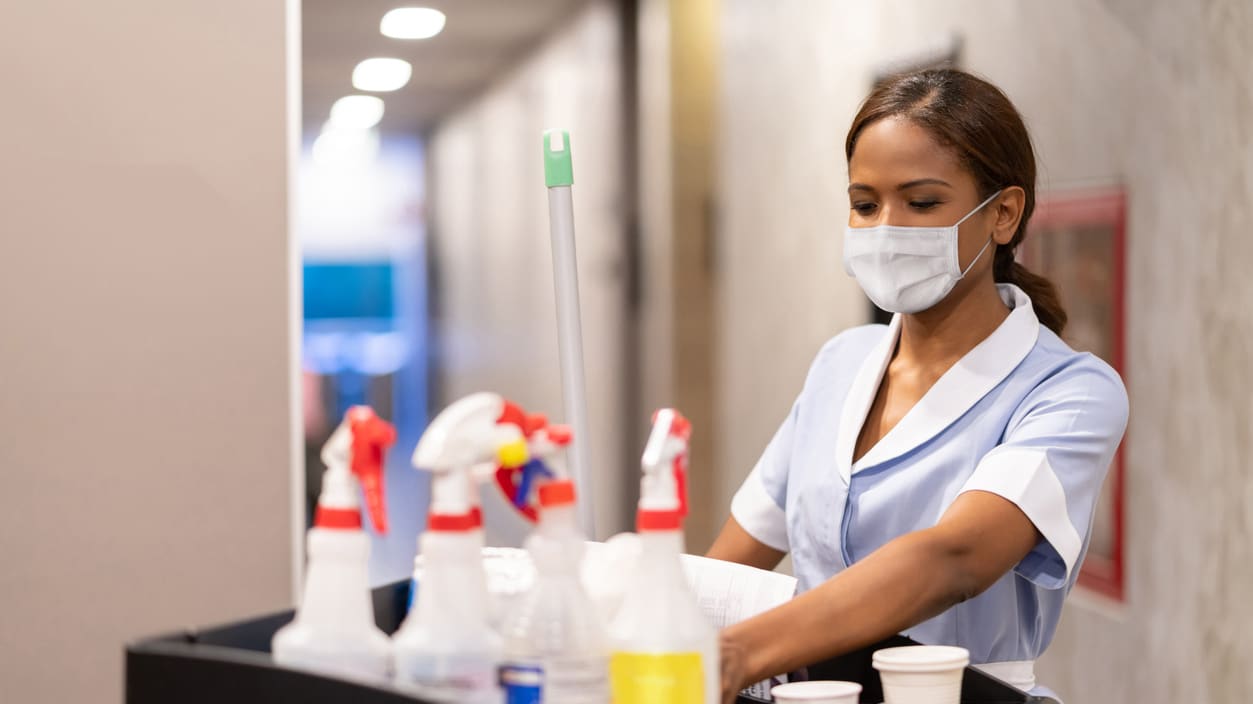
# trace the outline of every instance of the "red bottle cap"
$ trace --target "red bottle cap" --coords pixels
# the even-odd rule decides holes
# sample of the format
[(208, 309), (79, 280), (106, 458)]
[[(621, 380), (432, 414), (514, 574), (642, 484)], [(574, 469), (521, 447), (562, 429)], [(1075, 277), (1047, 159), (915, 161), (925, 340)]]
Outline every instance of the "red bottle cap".
[(575, 504), (576, 494), (573, 482), (569, 480), (557, 480), (542, 484), (539, 488), (539, 500), (541, 507), (551, 507)]
[(433, 513), (428, 515), (427, 526), (428, 530), (439, 532), (465, 532), (477, 528), (472, 513), (454, 514), (437, 514)]
[(637, 530), (641, 532), (652, 531), (671, 531), (681, 529), (683, 518), (681, 511), (675, 510), (651, 510), (639, 509), (637, 513)]
[(563, 447), (567, 446), (572, 442), (573, 436), (573, 431), (568, 425), (549, 425), (546, 431), (549, 440), (555, 445), (559, 447)]
[(315, 527), (322, 528), (348, 530), (362, 529), (362, 523), (360, 511), (356, 509), (343, 509), (327, 508), (319, 505), (316, 510), (314, 523)]

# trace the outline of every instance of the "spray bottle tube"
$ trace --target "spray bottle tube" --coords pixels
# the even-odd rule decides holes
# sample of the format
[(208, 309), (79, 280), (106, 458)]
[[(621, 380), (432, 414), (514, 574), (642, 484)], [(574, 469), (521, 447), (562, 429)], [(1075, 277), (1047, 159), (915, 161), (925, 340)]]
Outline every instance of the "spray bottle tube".
[(276, 632), (271, 649), (277, 663), (370, 682), (383, 682), (388, 678), (391, 662), (391, 643), (375, 623), (368, 581), (369, 537), (364, 533), (356, 484), (361, 484), (374, 528), (381, 533), (387, 531), (382, 478), (384, 450), (396, 439), (393, 428), (365, 407), (353, 407), (325, 445), (321, 456), (327, 467), (313, 528), (308, 532), (308, 567), (301, 604), (292, 623)]
[(683, 572), (679, 557), (684, 549), (682, 523), (686, 513), (686, 463), (690, 424), (672, 408), (658, 411), (642, 460), (641, 497), (636, 521), (642, 547), (625, 596), (610, 628), (612, 692), (614, 704), (642, 704), (663, 701), (679, 704), (714, 704), (720, 700), (718, 643), (716, 630), (705, 618)]

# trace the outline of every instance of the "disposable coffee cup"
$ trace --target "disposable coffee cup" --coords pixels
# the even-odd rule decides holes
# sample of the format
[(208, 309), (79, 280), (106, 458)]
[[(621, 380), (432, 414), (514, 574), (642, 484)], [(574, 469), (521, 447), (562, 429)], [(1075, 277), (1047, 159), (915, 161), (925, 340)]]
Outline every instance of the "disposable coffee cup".
[(856, 682), (832, 681), (805, 681), (788, 683), (775, 686), (769, 691), (774, 701), (783, 704), (858, 704), (858, 696), (862, 690), (862, 686)]
[(964, 669), (969, 662), (969, 653), (965, 648), (950, 646), (908, 646), (877, 650), (872, 657), (873, 667), (879, 671), (884, 694), (885, 704), (959, 704)]

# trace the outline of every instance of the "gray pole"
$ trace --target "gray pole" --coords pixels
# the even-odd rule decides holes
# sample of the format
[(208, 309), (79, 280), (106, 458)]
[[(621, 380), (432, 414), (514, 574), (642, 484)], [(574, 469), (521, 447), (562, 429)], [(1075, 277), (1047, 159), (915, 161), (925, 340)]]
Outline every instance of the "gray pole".
[(590, 432), (588, 424), (579, 299), (572, 196), (572, 166), (568, 133), (562, 130), (547, 130), (544, 135), (545, 173), (548, 195), (561, 370), (565, 413), (574, 433), (570, 459), (572, 476), (577, 486), (579, 524), (588, 538), (595, 539), (594, 504), (592, 469), (589, 457)]

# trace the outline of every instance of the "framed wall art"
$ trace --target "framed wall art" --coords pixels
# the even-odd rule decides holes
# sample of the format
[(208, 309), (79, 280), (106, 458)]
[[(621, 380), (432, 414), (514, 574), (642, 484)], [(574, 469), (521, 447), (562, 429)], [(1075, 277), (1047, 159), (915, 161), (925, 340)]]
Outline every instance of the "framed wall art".
[[(1027, 235), (1018, 252), (1019, 261), (1030, 270), (1048, 277), (1056, 286), (1069, 319), (1063, 338), (1075, 349), (1093, 353), (1112, 366), (1126, 381), (1125, 353), (1126, 229), (1126, 195), (1120, 185), (1062, 190), (1042, 194)], [(1126, 482), (1124, 450), (1120, 447), (1111, 465), (1099, 499), (1088, 553), (1077, 578), (1080, 586), (1121, 602), (1125, 591), (1125, 538), (1124, 501)]]

